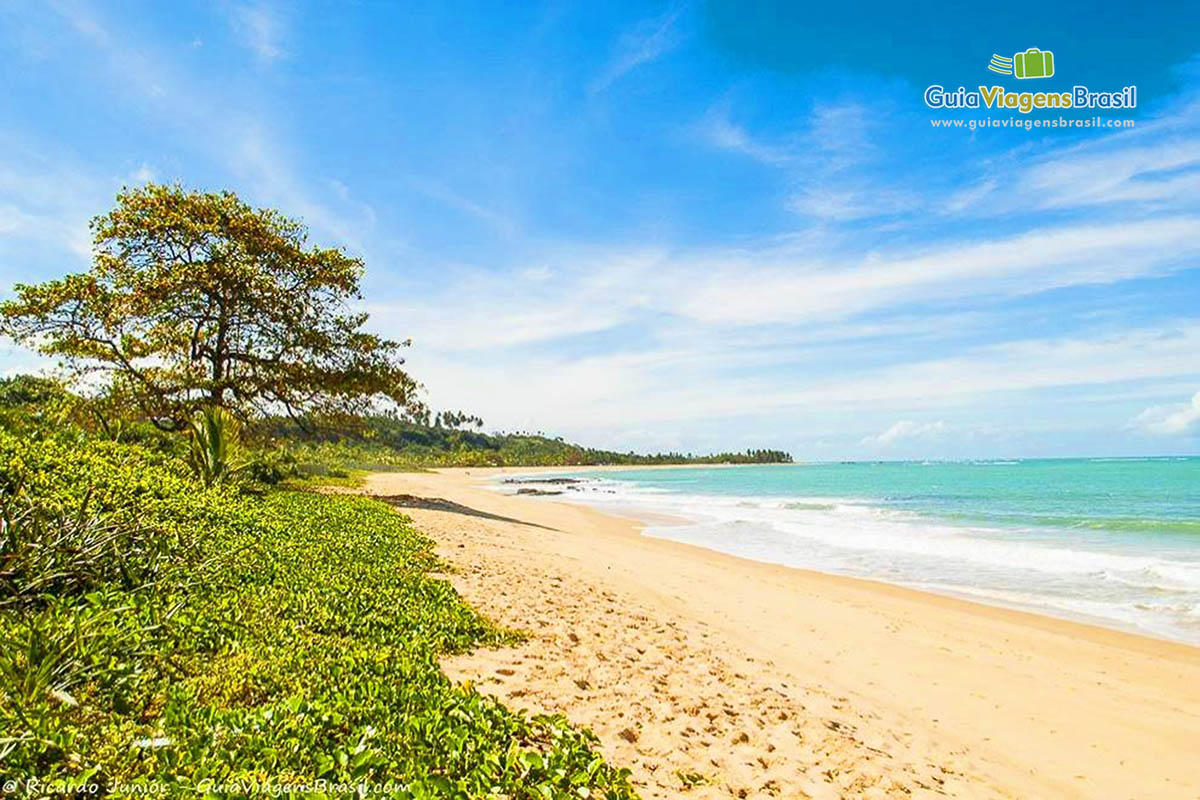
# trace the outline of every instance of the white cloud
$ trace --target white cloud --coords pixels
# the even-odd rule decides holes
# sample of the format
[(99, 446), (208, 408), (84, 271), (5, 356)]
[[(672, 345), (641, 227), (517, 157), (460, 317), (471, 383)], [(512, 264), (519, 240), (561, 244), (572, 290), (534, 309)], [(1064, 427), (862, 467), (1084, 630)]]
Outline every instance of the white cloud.
[(518, 226), (511, 216), (500, 210), (489, 207), (455, 191), (441, 182), (415, 177), (410, 177), (410, 184), (424, 195), (453, 209), (478, 219), (505, 235), (514, 235)]
[(807, 146), (825, 156), (818, 166), (826, 173), (841, 172), (877, 159), (880, 151), (875, 139), (880, 127), (878, 110), (869, 108), (858, 102), (847, 101), (839, 103), (825, 103), (815, 106), (809, 119), (805, 138)]
[(994, 178), (988, 178), (953, 192), (943, 203), (943, 211), (949, 214), (957, 214), (967, 210), (974, 206), (984, 199), (992, 196), (998, 185), (998, 180)]
[[(568, 268), (555, 268), (559, 260), (552, 254), (513, 274), (465, 268), (443, 268), (442, 285), (447, 288), (444, 297), (430, 297), (429, 290), (399, 292), (402, 298), (419, 296), (420, 300), (376, 301), (365, 306), (376, 323), (386, 325), (391, 336), (413, 337), (416, 342), (444, 353), (483, 354), (492, 362), (497, 350), (560, 340), (583, 334), (607, 330), (629, 321), (648, 301), (645, 296), (631, 290), (665, 258), (661, 251), (589, 252), (581, 248)], [(454, 314), (446, 314), (446, 308), (454, 308)]]
[(702, 321), (747, 324), (849, 317), (867, 310), (957, 297), (1018, 296), (1069, 286), (1109, 283), (1177, 268), (1182, 260), (1200, 255), (1200, 220), (1192, 216), (1104, 225), (1066, 225), (982, 241), (944, 243), (921, 251), (868, 256), (859, 261), (829, 262), (789, 250), (735, 253), (709, 260), (685, 284), (689, 289), (675, 293), (674, 310)]
[(897, 153), (905, 140), (885, 125), (906, 117), (902, 110), (880, 111), (851, 100), (817, 105), (795, 133), (769, 135), (736, 123), (725, 103), (708, 113), (698, 129), (705, 142), (780, 168), (793, 187), (783, 202), (788, 209), (814, 221), (840, 223), (926, 211), (959, 217), (987, 218), (1049, 210), (1062, 211), (1091, 209), (1095, 214), (1127, 207), (1142, 215), (1147, 211), (1194, 211), (1200, 192), (1200, 141), (1195, 134), (1200, 123), (1200, 102), (1176, 101), (1155, 118), (1139, 119), (1137, 129), (1121, 129), (1067, 144), (1026, 140), (1006, 152), (981, 160), (978, 174), (954, 185), (904, 171), (908, 153)]
[(248, 3), (232, 7), (230, 21), (235, 35), (261, 61), (268, 63), (278, 60), (286, 55), (282, 42), (284, 29), (278, 15), (265, 5)]
[(143, 163), (140, 167), (129, 175), (129, 179), (135, 184), (143, 184), (149, 182), (154, 181), (156, 177), (155, 171), (147, 164)]
[(518, 274), (525, 280), (532, 282), (539, 283), (546, 281), (552, 278), (554, 274), (554, 270), (546, 264), (522, 268)]
[(878, 435), (868, 435), (861, 440), (861, 444), (885, 447), (904, 440), (924, 440), (939, 437), (947, 432), (947, 424), (942, 420), (926, 423), (920, 423), (909, 420), (900, 420), (895, 423)]
[(0, 378), (8, 378), (23, 374), (52, 375), (55, 371), (56, 362), (51, 358), (41, 356), (26, 349), (9, 345), (6, 340), (0, 339)]
[[(1086, 418), (1119, 434), (1130, 400), (1144, 402), (1200, 376), (1200, 320), (1096, 336), (1029, 339), (969, 348), (952, 357), (928, 358), (902, 344), (880, 354), (880, 343), (845, 349), (834, 342), (808, 343), (801, 333), (763, 332), (766, 344), (739, 332), (722, 334), (709, 327), (683, 327), (667, 342), (659, 331), (654, 340), (592, 354), (525, 347), (514, 352), (441, 349), (441, 340), (418, 336), (409, 362), (430, 388), (436, 403), (471, 406), (494, 426), (513, 429), (535, 419), (542, 428), (607, 446), (623, 446), (617, 432), (636, 426), (723, 431), (736, 423), (755, 430), (769, 430), (785, 440), (813, 427), (811, 420), (829, 419), (827, 433), (843, 430), (847, 448), (860, 443), (863, 420), (878, 420), (881, 432), (894, 420), (944, 420), (948, 430), (969, 438), (986, 419), (1005, 426), (1057, 418), (1067, 422)], [(505, 319), (488, 331), (481, 322), (470, 329), (475, 336), (509, 335)], [(410, 330), (408, 318), (379, 315), (375, 323), (394, 322), (404, 327), (386, 332), (397, 336)], [(543, 325), (580, 324), (569, 314), (562, 321), (541, 317)], [(474, 319), (473, 303), (466, 304), (455, 319)], [(574, 315), (588, 317), (587, 300), (571, 307)], [(826, 368), (830, 357), (839, 363), (836, 372)], [(816, 358), (811, 367), (795, 358)]]
[(859, 102), (817, 104), (803, 126), (794, 133), (777, 135), (772, 139), (754, 135), (731, 119), (727, 103), (711, 108), (697, 128), (700, 137), (711, 146), (739, 154), (782, 170), (790, 187), (784, 205), (796, 214), (822, 221), (842, 222), (895, 215), (913, 211), (924, 203), (920, 193), (910, 188), (880, 180), (879, 171), (870, 168), (883, 154), (876, 140), (884, 137), (871, 111)]
[(743, 127), (733, 122), (729, 117), (728, 109), (722, 108), (713, 108), (707, 113), (697, 129), (701, 138), (714, 147), (743, 155), (765, 164), (774, 165), (784, 165), (792, 162), (793, 158), (790, 151), (783, 146), (766, 143), (754, 137)]
[(1168, 436), (1176, 436), (1189, 434), (1200, 431), (1200, 390), (1191, 399), (1190, 403), (1181, 403), (1151, 406), (1147, 408), (1131, 421), (1130, 426), (1152, 434)]
[[(782, 351), (787, 358), (796, 358), (797, 328), (808, 347), (873, 336), (942, 336), (955, 316), (878, 319), (879, 314), (895, 315), (905, 308), (950, 300), (1022, 296), (1057, 288), (1111, 282), (1178, 269), (1181, 259), (1200, 256), (1199, 219), (1180, 218), (1105, 226), (1067, 225), (994, 240), (944, 244), (915, 251), (853, 258), (835, 254), (844, 244), (810, 239), (736, 251), (673, 252), (662, 248), (598, 249), (575, 245), (545, 248), (507, 272), (460, 266), (443, 268), (438, 286), (395, 287), (401, 301), (376, 298), (369, 309), (378, 322), (396, 326), (392, 332), (444, 351), (491, 353), (510, 347), (560, 342), (583, 333), (601, 332), (643, 319), (649, 330), (638, 348), (651, 349), (667, 341), (749, 342), (736, 357), (746, 366), (766, 352)], [(823, 250), (830, 254), (819, 260), (810, 253)], [(869, 314), (877, 317), (868, 324), (861, 321)]]
[(948, 213), (971, 213), (984, 217), (1032, 209), (1092, 209), (1103, 206), (1133, 206), (1140, 214), (1147, 209), (1194, 209), (1200, 192), (1200, 141), (1195, 134), (1200, 121), (1200, 104), (1185, 101), (1175, 103), (1156, 118), (1138, 121), (1138, 128), (1121, 130), (1068, 145), (1052, 146), (1038, 153), (1027, 142), (1003, 156), (989, 160), (983, 174), (973, 186), (955, 191), (943, 205)]
[[(102, 89), (106, 84), (114, 102), (124, 101), (140, 125), (154, 126), (182, 154), (190, 148), (189, 159), (236, 188), (247, 202), (278, 207), (309, 225), (315, 242), (342, 245), (374, 264), (383, 261), (368, 252), (368, 243), (377, 244), (375, 210), (367, 203), (355, 200), (349, 190), (299, 172), (296, 155), (266, 118), (259, 98), (252, 98), (243, 106), (235, 92), (213, 93), (178, 70), (177, 53), (154, 39), (137, 41), (115, 34), (119, 23), (105, 18), (99, 8), (70, 0), (54, 0), (50, 8), (75, 36), (68, 45), (86, 53)], [(88, 220), (110, 207), (121, 186), (142, 183), (149, 179), (169, 181), (182, 177), (142, 164), (134, 171), (106, 172), (78, 154), (52, 150), (45, 141), (24, 141), (9, 133), (0, 133), (0, 294), (7, 293), (12, 283), (39, 279), (86, 267), (92, 258)], [(387, 239), (386, 246), (400, 248), (402, 244)]]
[[(114, 36), (103, 19), (79, 4), (55, 6), (81, 37), (107, 60), (115, 85), (123, 90), (132, 89), (146, 106), (144, 112), (175, 137), (176, 146), (188, 144), (226, 169), (239, 182), (244, 199), (278, 206), (301, 219), (319, 233), (359, 254), (367, 255), (365, 231), (374, 226), (374, 212), (366, 203), (342, 202), (352, 213), (320, 199), (328, 195), (326, 184), (316, 191), (296, 172), (294, 156), (262, 113), (257, 99), (240, 108), (236, 96), (224, 93), (212, 94), (172, 68), (172, 60), (152, 42), (132, 42)], [(275, 12), (265, 5), (236, 5), (231, 12), (231, 25), (260, 58), (271, 61), (284, 55), (280, 42), (284, 30)]]
[(911, 210), (921, 203), (919, 195), (911, 191), (874, 186), (867, 180), (854, 179), (840, 182), (824, 180), (807, 183), (791, 195), (786, 205), (789, 209), (803, 216), (836, 221), (847, 221), (897, 215)]
[(154, 103), (170, 97), (162, 82), (170, 78), (165, 64), (153, 61), (144, 54), (143, 49), (112, 35), (109, 29), (97, 15), (86, 5), (65, 0), (57, 0), (51, 6), (74, 30), (85, 41), (100, 51), (120, 76), (119, 93), (130, 92)]
[(680, 9), (674, 9), (658, 17), (643, 20), (622, 35), (619, 39), (613, 56), (589, 87), (592, 92), (602, 91), (636, 68), (656, 60), (675, 48), (681, 40), (676, 26), (681, 13)]
[(773, 395), (772, 402), (795, 408), (810, 405), (877, 408), (904, 406), (926, 409), (971, 407), (1005, 395), (1075, 387), (1103, 387), (1127, 382), (1200, 375), (1200, 322), (1192, 321), (1174, 326), (1127, 330), (1104, 337), (1069, 337), (1013, 341), (971, 349), (957, 356), (889, 364), (882, 368), (848, 374), (813, 388)]
[(1018, 188), (1026, 196), (1040, 198), (1039, 206), (1043, 208), (1074, 207), (1122, 202), (1151, 202), (1196, 195), (1200, 187), (1200, 139), (1171, 137), (1161, 141), (1117, 148), (1105, 147), (1089, 151), (1057, 154), (1025, 170)]
[(371, 227), (372, 214), (357, 206), (353, 215), (344, 214), (328, 203), (317, 199), (294, 169), (294, 163), (286, 150), (263, 121), (253, 118), (231, 117), (225, 119), (221, 157), (234, 174), (248, 183), (261, 197), (287, 210), (289, 216), (297, 216), (310, 226), (329, 236), (338, 244), (356, 253), (365, 253), (367, 249), (364, 230)]
[(711, 118), (704, 127), (705, 133), (710, 142), (717, 147), (738, 152), (765, 163), (781, 163), (787, 160), (787, 155), (768, 146), (760, 144), (752, 139), (745, 129), (730, 122), (726, 117)]
[(91, 245), (87, 221), (110, 202), (122, 182), (118, 179), (107, 179), (91, 174), (86, 167), (70, 165), (61, 157), (53, 157), (18, 142), (7, 140), (0, 149), (0, 234), (0, 268), (19, 270), (22, 278), (29, 278), (30, 263), (17, 263), (16, 258), (31, 253), (56, 259), (64, 258), (83, 264), (90, 259)]

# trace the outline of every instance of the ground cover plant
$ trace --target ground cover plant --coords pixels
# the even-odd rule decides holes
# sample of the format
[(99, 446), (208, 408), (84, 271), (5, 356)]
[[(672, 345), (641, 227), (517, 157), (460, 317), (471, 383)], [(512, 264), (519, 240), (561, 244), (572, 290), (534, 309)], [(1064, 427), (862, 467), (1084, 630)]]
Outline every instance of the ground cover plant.
[(119, 795), (152, 782), (173, 794), (250, 794), (249, 786), (315, 786), (334, 796), (371, 783), (398, 797), (633, 797), (625, 774), (596, 755), (593, 738), (557, 717), (528, 717), (443, 677), (437, 656), (479, 646), (502, 645), (513, 638), (473, 612), (437, 574), (440, 568), (429, 541), (389, 507), (366, 498), (277, 490), (256, 493), (229, 482), (204, 487), (178, 458), (136, 445), (66, 436), (18, 436), (0, 429), (0, 684), (0, 770), (8, 779), (89, 783)]

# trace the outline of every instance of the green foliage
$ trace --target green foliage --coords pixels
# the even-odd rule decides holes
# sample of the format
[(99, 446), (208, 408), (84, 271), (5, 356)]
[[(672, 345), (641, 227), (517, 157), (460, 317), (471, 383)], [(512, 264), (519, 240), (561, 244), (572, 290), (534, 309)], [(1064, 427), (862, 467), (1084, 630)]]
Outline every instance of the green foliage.
[(246, 468), (242, 452), (239, 424), (230, 412), (220, 407), (207, 407), (195, 413), (191, 422), (188, 462), (197, 478), (207, 487), (230, 480)]
[(26, 435), (41, 435), (69, 423), (78, 413), (78, 398), (68, 392), (58, 380), (28, 375), (18, 375), (7, 378), (0, 378), (0, 425), (10, 430), (19, 431)]
[(391, 796), (418, 798), (633, 797), (624, 772), (608, 766), (595, 752), (591, 734), (573, 729), (560, 717), (528, 717), (443, 677), (438, 656), (513, 640), (464, 606), (449, 584), (431, 576), (441, 568), (428, 541), (386, 505), (362, 498), (279, 491), (262, 496), (241, 494), (229, 484), (202, 487), (179, 465), (141, 447), (108, 441), (70, 442), (14, 436), (0, 430), (0, 497), (5, 521), (0, 573), (0, 772), (10, 778), (89, 779), (110, 790), (117, 782), (164, 781), (171, 794), (189, 794), (215, 782), (392, 782)]
[(21, 407), (48, 407), (60, 401), (65, 394), (65, 390), (59, 382), (54, 379), (29, 375), (18, 375), (0, 379), (0, 408), (6, 409)]
[(162, 431), (138, 415), (112, 386), (92, 396), (82, 396), (69, 391), (60, 380), (30, 375), (19, 375), (0, 380), (0, 428), (31, 438), (53, 438), (59, 440), (79, 440), (93, 438), (137, 444), (164, 455), (182, 457), (186, 455), (186, 440), (182, 437)]
[(229, 407), (243, 417), (269, 409), (302, 415), (333, 416), (359, 414), (382, 401), (414, 408), (417, 383), (402, 369), (401, 344), (363, 331), (368, 315), (349, 311), (349, 304), (358, 299), (363, 263), (337, 250), (309, 246), (305, 227), (273, 210), (251, 208), (232, 193), (201, 193), (175, 186), (149, 185), (119, 193), (115, 209), (93, 220), (94, 262), (90, 271), (35, 285), (15, 285), (16, 299), (0, 303), (0, 332), (65, 361), (79, 373), (100, 372), (113, 376), (122, 398), (136, 403), (144, 417), (165, 430), (184, 430), (194, 410), (209, 405)]
[(275, 486), (298, 474), (298, 467), (295, 457), (289, 452), (275, 448), (259, 450), (252, 459), (246, 464), (245, 473), (248, 479), (254, 483), (266, 486)]
[(364, 417), (352, 434), (333, 429), (305, 430), (289, 420), (273, 417), (257, 422), (253, 428), (260, 442), (289, 453), (299, 465), (321, 465), (346, 469), (417, 469), (429, 467), (472, 466), (557, 466), (635, 464), (649, 465), (691, 463), (702, 464), (791, 463), (791, 455), (779, 450), (748, 450), (742, 454), (729, 452), (702, 456), (678, 453), (643, 454), (625, 453), (588, 448), (538, 434), (505, 433), (491, 434), (418, 423), (386, 416)]

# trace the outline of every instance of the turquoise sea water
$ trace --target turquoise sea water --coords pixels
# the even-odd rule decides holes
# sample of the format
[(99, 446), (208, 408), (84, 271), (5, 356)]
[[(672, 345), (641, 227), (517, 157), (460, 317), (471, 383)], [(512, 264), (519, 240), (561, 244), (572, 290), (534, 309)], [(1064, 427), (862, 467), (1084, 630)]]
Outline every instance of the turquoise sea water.
[(576, 474), (584, 482), (571, 486), (565, 497), (626, 513), (652, 512), (686, 519), (686, 524), (650, 526), (647, 534), (691, 543), (753, 559), (876, 579), (1200, 644), (1200, 458), (1163, 458), (937, 462), (895, 462), (589, 472)]

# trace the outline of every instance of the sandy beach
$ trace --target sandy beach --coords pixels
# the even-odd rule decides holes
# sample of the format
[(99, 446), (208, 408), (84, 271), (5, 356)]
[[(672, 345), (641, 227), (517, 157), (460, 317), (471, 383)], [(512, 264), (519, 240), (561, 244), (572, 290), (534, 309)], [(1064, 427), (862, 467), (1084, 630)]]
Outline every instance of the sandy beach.
[(979, 797), (1196, 798), (1200, 791), (1200, 648), (869, 582), (764, 564), (640, 535), (637, 523), (550, 498), (503, 496), (480, 485), (499, 470), (465, 469), (370, 475), (366, 491), (388, 498), (438, 543), (438, 552), (456, 568), (448, 577), (471, 604), (500, 623), (529, 633), (523, 646), (459, 656), (442, 664), (452, 679), (471, 683), (514, 707), (562, 714), (597, 733), (606, 757), (630, 768), (642, 797)]

